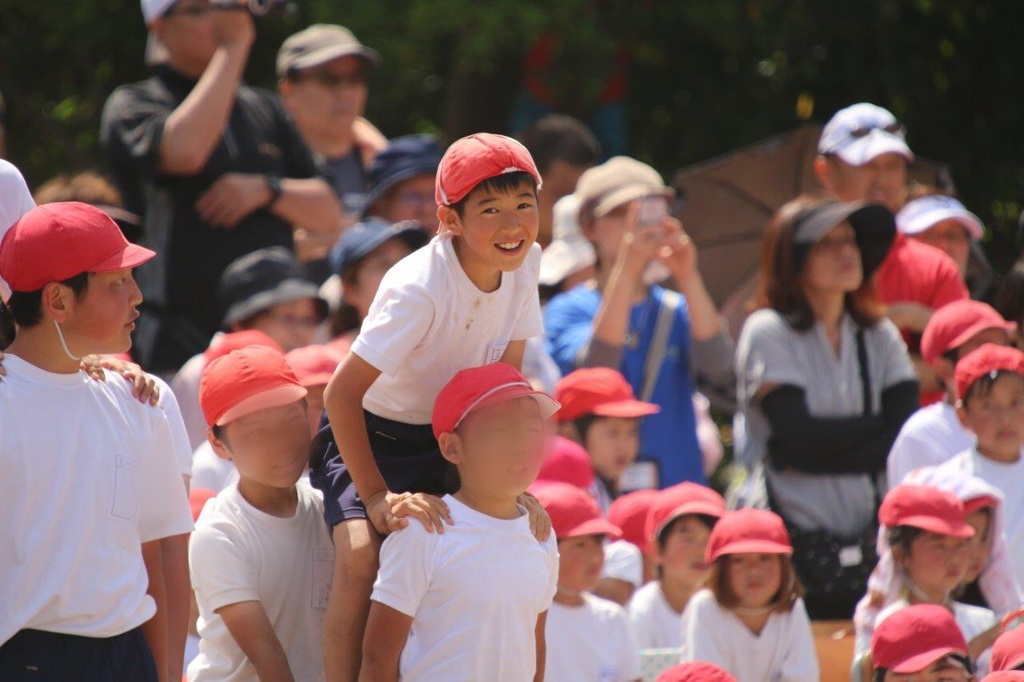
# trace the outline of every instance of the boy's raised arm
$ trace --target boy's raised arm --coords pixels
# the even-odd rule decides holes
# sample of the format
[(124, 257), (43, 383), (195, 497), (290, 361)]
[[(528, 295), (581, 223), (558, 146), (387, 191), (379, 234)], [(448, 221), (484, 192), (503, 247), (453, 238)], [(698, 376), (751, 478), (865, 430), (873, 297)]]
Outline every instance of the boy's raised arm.
[(215, 612), (220, 616), (232, 637), (255, 668), (260, 682), (295, 682), (285, 652), (261, 603), (257, 601), (244, 601), (222, 607)]
[(359, 678), (359, 682), (397, 682), (399, 673), (399, 659), (407, 641), (413, 618), (379, 602), (373, 601), (371, 606), (364, 638), (362, 665)]

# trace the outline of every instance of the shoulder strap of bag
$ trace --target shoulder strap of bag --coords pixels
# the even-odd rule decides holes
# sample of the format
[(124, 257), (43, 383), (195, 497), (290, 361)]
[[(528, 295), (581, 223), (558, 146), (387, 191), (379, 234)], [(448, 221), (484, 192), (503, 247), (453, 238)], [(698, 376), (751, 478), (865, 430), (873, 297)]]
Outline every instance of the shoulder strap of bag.
[(671, 290), (665, 290), (661, 302), (656, 320), (654, 332), (645, 361), (644, 370), (644, 378), (640, 400), (650, 403), (667, 350), (668, 341), (674, 319), (675, 312), (681, 304), (681, 295)]

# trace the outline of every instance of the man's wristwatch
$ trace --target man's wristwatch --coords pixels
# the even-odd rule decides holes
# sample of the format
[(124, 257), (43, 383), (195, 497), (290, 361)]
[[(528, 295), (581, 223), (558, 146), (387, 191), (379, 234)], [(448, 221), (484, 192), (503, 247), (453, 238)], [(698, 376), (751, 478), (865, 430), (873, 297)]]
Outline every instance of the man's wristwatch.
[(270, 209), (282, 194), (281, 177), (275, 174), (267, 174), (265, 177), (266, 184), (270, 192), (270, 197), (264, 205), (264, 208)]

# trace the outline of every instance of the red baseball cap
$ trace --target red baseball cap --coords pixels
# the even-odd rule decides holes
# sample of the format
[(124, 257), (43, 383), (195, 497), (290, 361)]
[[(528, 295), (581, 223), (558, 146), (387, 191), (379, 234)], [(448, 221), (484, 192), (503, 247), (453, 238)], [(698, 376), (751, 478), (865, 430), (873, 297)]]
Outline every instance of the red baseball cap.
[(594, 535), (604, 535), (618, 539), (622, 534), (620, 529), (602, 517), (598, 505), (591, 495), (585, 491), (569, 484), (553, 482), (536, 488), (534, 494), (549, 515), (556, 538), (560, 540), (575, 537)]
[(736, 678), (716, 665), (702, 661), (694, 661), (675, 665), (662, 673), (656, 678), (656, 682), (736, 682)]
[(955, 380), (958, 397), (962, 400), (974, 382), (984, 376), (1001, 372), (1010, 372), (1024, 376), (1024, 354), (1015, 348), (1000, 346), (993, 344), (985, 344), (959, 360), (955, 370)]
[(925, 327), (920, 344), (923, 359), (931, 365), (944, 354), (961, 346), (977, 334), (988, 329), (1001, 329), (1009, 333), (1015, 331), (1016, 325), (1006, 320), (993, 308), (986, 303), (965, 299), (945, 305), (934, 313)]
[(1002, 670), (1000, 671), (993, 672), (983, 678), (981, 682), (1024, 682), (1024, 671), (1016, 670)]
[(603, 417), (637, 418), (658, 413), (661, 408), (654, 404), (641, 401), (636, 398), (632, 388), (623, 375), (616, 370), (602, 367), (576, 370), (563, 378), (556, 385), (555, 396), (562, 406), (557, 416), (559, 422), (571, 421), (586, 415), (595, 415)]
[(566, 438), (559, 436), (553, 436), (547, 440), (545, 455), (537, 479), (539, 481), (559, 482), (568, 483), (585, 490), (591, 486), (594, 480), (594, 474), (593, 467), (588, 454), (581, 446)]
[(661, 492), (654, 489), (642, 489), (625, 494), (614, 500), (608, 509), (607, 517), (610, 522), (621, 529), (623, 538), (636, 546), (643, 552), (647, 544), (645, 537), (646, 520), (651, 507)]
[(438, 439), (442, 433), (450, 433), (474, 410), (508, 400), (524, 397), (533, 397), (540, 404), (542, 418), (547, 419), (559, 409), (558, 403), (545, 393), (534, 389), (523, 375), (510, 365), (499, 362), (461, 370), (442, 389), (435, 400), (432, 418), (433, 432)]
[(251, 346), (232, 352), (215, 360), (204, 369), (200, 382), (200, 404), (208, 424), (221, 426), (256, 411), (289, 404), (304, 399), (308, 392), (300, 383), (281, 352), (264, 346)]
[(888, 527), (908, 526), (943, 535), (959, 538), (971, 538), (975, 533), (974, 528), (965, 522), (965, 510), (963, 502), (952, 493), (928, 486), (909, 484), (900, 484), (890, 490), (883, 500), (878, 513), (879, 522)]
[(670, 523), (681, 516), (696, 514), (709, 516), (719, 519), (726, 514), (725, 502), (721, 495), (707, 487), (690, 482), (684, 482), (662, 490), (654, 500), (646, 517), (645, 530), (645, 537), (647, 541), (647, 548), (651, 549), (659, 536)]
[(449, 206), (462, 200), (479, 184), (487, 179), (508, 173), (525, 172), (533, 177), (539, 190), (542, 185), (542, 178), (530, 153), (521, 143), (507, 136), (488, 133), (478, 133), (459, 139), (449, 147), (442, 158), (437, 170), (435, 189), (435, 201), (440, 206)]
[(137, 267), (157, 255), (153, 251), (128, 242), (114, 221), (103, 211), (88, 204), (77, 202), (56, 202), (36, 207), (21, 217), (8, 231), (0, 244), (0, 275), (13, 291), (27, 292), (40, 290), (48, 283), (59, 282), (84, 273), (99, 273)]
[(205, 505), (211, 498), (216, 497), (217, 492), (211, 489), (198, 487), (196, 488), (191, 488), (189, 492), (189, 500), (193, 521), (197, 521)]
[(325, 385), (329, 382), (337, 367), (344, 358), (337, 350), (328, 346), (317, 344), (291, 350), (286, 355), (286, 360), (294, 371), (301, 385), (308, 388), (312, 386)]
[(991, 662), (991, 670), (996, 671), (1009, 671), (1024, 665), (1024, 625), (1020, 625), (1004, 632), (999, 636), (992, 647)]
[(915, 673), (923, 670), (940, 659), (952, 654), (968, 656), (968, 648), (964, 637), (951, 612), (942, 606), (929, 604), (920, 604), (906, 607), (894, 613), (879, 624), (872, 635), (871, 654), (874, 667), (897, 673)]
[(207, 364), (233, 351), (252, 346), (265, 346), (283, 353), (282, 347), (268, 335), (261, 331), (252, 329), (223, 334), (216, 337), (204, 353)]
[(770, 511), (750, 508), (727, 512), (717, 523), (710, 536), (706, 552), (706, 560), (709, 565), (723, 555), (734, 554), (781, 554), (790, 555), (794, 552), (782, 518)]

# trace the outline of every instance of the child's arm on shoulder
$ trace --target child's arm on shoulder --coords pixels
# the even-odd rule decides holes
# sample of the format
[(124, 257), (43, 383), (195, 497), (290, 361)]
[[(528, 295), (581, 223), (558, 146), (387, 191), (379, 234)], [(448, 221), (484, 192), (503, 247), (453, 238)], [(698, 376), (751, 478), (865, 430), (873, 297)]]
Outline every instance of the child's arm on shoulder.
[(223, 621), (231, 636), (254, 667), (260, 682), (294, 682), (286, 654), (261, 603), (257, 601), (244, 601), (225, 606), (216, 611)]
[(362, 655), (362, 665), (359, 678), (359, 682), (397, 682), (399, 673), (399, 660), (409, 635), (413, 619), (410, 616), (374, 600), (371, 605), (364, 638), (364, 645)]
[(411, 516), (421, 521), (427, 529), (443, 532), (444, 520), (451, 522), (447, 506), (440, 500), (431, 496), (400, 494), (390, 492), (371, 451), (363, 413), (363, 398), (370, 387), (381, 374), (380, 370), (351, 351), (331, 379), (325, 391), (324, 404), (339, 451), (360, 496), (365, 502), (368, 517), (377, 531), (383, 535), (404, 528), (409, 522), (407, 517)]
[(545, 673), (546, 655), (546, 642), (545, 633), (546, 627), (547, 609), (538, 615), (535, 630), (536, 656), (536, 670), (534, 678), (534, 682), (543, 682)]
[(521, 372), (526, 346), (526, 340), (511, 340), (508, 344), (500, 359), (501, 362), (511, 365)]

